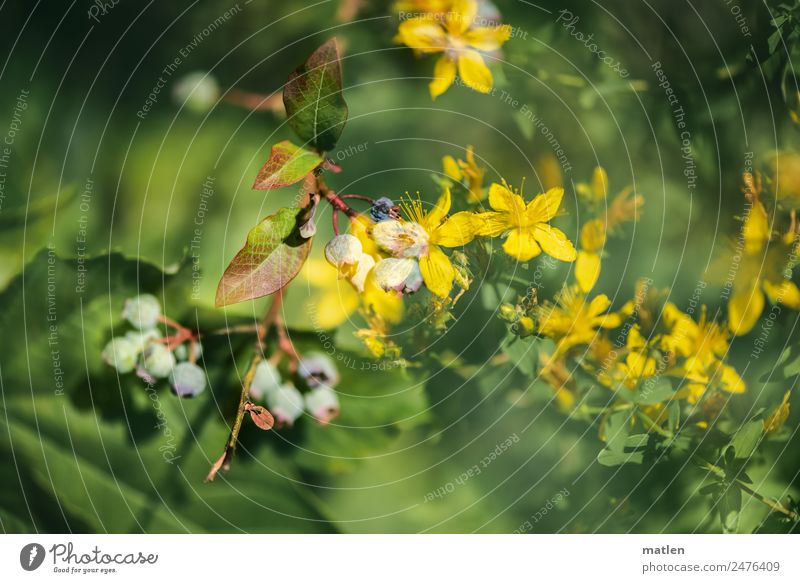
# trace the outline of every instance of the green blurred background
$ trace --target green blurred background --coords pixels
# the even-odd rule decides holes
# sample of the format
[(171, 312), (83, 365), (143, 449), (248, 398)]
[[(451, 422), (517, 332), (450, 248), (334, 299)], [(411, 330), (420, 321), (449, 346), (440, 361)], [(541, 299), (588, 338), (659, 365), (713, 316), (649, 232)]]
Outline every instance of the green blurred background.
[[(367, 2), (352, 22), (339, 21), (340, 2), (120, 2), (88, 17), (89, 3), (5, 3), (0, 10), (0, 136), (15, 124), (0, 213), (0, 387), (2, 394), (0, 425), (0, 525), (5, 532), (512, 532), (549, 505), (533, 532), (716, 532), (719, 527), (692, 469), (669, 459), (651, 468), (603, 468), (594, 461), (601, 446), (595, 427), (568, 420), (550, 405), (550, 390), (504, 368), (466, 381), (453, 370), (358, 371), (366, 360), (346, 325), (334, 333), (354, 360), (341, 385), (342, 415), (330, 428), (303, 422), (292, 430), (263, 434), (247, 426), (232, 470), (210, 485), (202, 479), (224, 444), (252, 340), (246, 336), (214, 337), (205, 346), (211, 390), (196, 400), (176, 400), (164, 385), (158, 393), (165, 426), (137, 378), (119, 377), (99, 359), (125, 298), (145, 291), (160, 296), (168, 314), (195, 328), (210, 329), (259, 317), (264, 300), (215, 311), (212, 303), (218, 279), (255, 221), (293, 200), (293, 189), (266, 194), (249, 189), (273, 142), (293, 137), (280, 112), (249, 110), (224, 101), (203, 113), (188, 110), (170, 96), (174, 83), (192, 71), (209, 71), (221, 87), (267, 95), (281, 88), (289, 72), (331, 35), (340, 38), (350, 119), (335, 154), (345, 171), (331, 180), (339, 190), (392, 198), (417, 189), (430, 201), (438, 191), (430, 175), (441, 172), (441, 158), (472, 144), (490, 180), (525, 181), (528, 195), (557, 180), (566, 185), (564, 228), (575, 241), (581, 220), (572, 183), (587, 180), (596, 164), (607, 168), (613, 193), (631, 183), (646, 199), (642, 220), (607, 249), (613, 259), (597, 286), (620, 305), (632, 295), (636, 278), (650, 277), (684, 307), (715, 256), (729, 249), (743, 204), (739, 181), (749, 156), (792, 147), (796, 137), (781, 89), (786, 53), (780, 46), (770, 58), (770, 7), (757, 2), (738, 3), (751, 35), (746, 37), (727, 3), (622, 2), (573, 3), (497, 0), (504, 21), (518, 28), (494, 66), (496, 94), (482, 96), (457, 85), (433, 103), (426, 91), (434, 63), (393, 42), (397, 21), (388, 2)], [(774, 404), (788, 387), (758, 384), (793, 329), (794, 314), (786, 313), (770, 339), (772, 352), (747, 368), (750, 391), (732, 404), (741, 417)], [(798, 490), (796, 440), (769, 446), (750, 474), (773, 497)], [(495, 351), (504, 326), (495, 320), (458, 324), (447, 337), (447, 348), (478, 362)], [(651, 65), (658, 60), (686, 113), (698, 183), (688, 189), (680, 134)], [(302, 349), (320, 348), (320, 335), (310, 331), (306, 308), (315, 296), (300, 282), (289, 297), (287, 318)], [(580, 17), (575, 29), (586, 32), (631, 73), (623, 80), (556, 22), (565, 8)], [(551, 145), (523, 114), (526, 108), (545, 123), (566, 152), (571, 170), (558, 172)], [(176, 56), (181, 58), (149, 112), (138, 116), (152, 90)], [(765, 513), (750, 500), (743, 511), (742, 530), (754, 530)], [(557, 291), (567, 271), (546, 272), (544, 295)], [(511, 436), (519, 440), (484, 467), (480, 461)], [(321, 236), (331, 233), (327, 213), (320, 218)], [(719, 295), (709, 291), (702, 301), (720, 307)], [(210, 176), (214, 196), (200, 199)], [(466, 479), (458, 478), (477, 464), (482, 471)], [(745, 356), (753, 347), (745, 340), (737, 350)], [(179, 459), (165, 462), (167, 449)]]

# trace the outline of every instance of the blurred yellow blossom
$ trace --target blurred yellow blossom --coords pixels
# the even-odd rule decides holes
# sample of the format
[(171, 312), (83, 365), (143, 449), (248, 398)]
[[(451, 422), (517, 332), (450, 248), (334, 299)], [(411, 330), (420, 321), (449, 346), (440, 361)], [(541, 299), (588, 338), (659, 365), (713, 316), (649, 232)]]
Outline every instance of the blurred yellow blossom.
[(466, 181), (466, 187), (468, 191), (468, 202), (475, 203), (482, 201), (485, 197), (485, 192), (482, 185), (485, 172), (485, 169), (478, 166), (475, 160), (473, 146), (467, 145), (465, 159), (467, 160), (456, 159), (452, 156), (448, 155), (442, 159), (444, 173), (451, 179), (457, 182)]
[(493, 78), (479, 51), (487, 52), (499, 49), (510, 37), (512, 28), (507, 25), (480, 27), (473, 26), (473, 22), (478, 11), (478, 0), (455, 0), (443, 17), (433, 14), (425, 14), (403, 21), (399, 27), (397, 40), (423, 54), (442, 53), (434, 68), (434, 77), (429, 86), (430, 93), (433, 99), (447, 91), (454, 81), (457, 73), (468, 87), (482, 93), (489, 93), (493, 84)]
[(593, 342), (599, 335), (600, 329), (617, 327), (622, 323), (619, 314), (606, 312), (612, 304), (608, 297), (603, 294), (597, 296), (588, 302), (586, 296), (575, 286), (565, 286), (557, 297), (555, 304), (548, 302), (541, 305), (537, 308), (538, 325), (539, 333), (552, 339), (557, 343), (557, 353), (562, 354), (577, 345), (587, 345)]

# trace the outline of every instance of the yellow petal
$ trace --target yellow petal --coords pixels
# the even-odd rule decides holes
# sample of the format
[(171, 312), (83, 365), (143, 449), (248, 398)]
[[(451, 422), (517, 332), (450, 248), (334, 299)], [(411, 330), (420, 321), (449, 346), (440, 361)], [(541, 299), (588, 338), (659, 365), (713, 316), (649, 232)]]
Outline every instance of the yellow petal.
[(458, 71), (461, 78), (468, 87), (481, 93), (489, 93), (492, 87), (493, 79), (491, 72), (484, 62), (480, 54), (476, 51), (467, 49), (460, 52), (458, 58)]
[(478, 235), (489, 237), (497, 237), (514, 226), (509, 220), (511, 214), (503, 212), (485, 212), (474, 215), (477, 222)]
[(528, 218), (531, 222), (535, 222), (544, 223), (550, 221), (557, 213), (560, 207), (564, 193), (564, 189), (560, 187), (555, 187), (542, 194), (537, 195), (527, 206), (526, 210)]
[(518, 195), (513, 193), (505, 186), (494, 182), (489, 189), (489, 205), (496, 211), (504, 211), (517, 217), (521, 218), (525, 211), (525, 205), (523, 199)]
[(478, 27), (471, 30), (464, 35), (465, 41), (472, 47), (481, 51), (494, 51), (500, 48), (510, 38), (512, 31), (512, 27), (508, 24), (500, 26), (482, 27)]
[(365, 285), (365, 290), (362, 297), (363, 304), (368, 310), (373, 311), (384, 319), (387, 323), (397, 324), (402, 320), (404, 312), (404, 305), (401, 296), (396, 293), (387, 292), (380, 288), (375, 282), (373, 269), (367, 278)]
[(740, 291), (735, 292), (728, 305), (728, 326), (731, 332), (735, 335), (741, 335), (745, 334), (751, 330), (759, 319), (764, 307), (764, 296), (759, 285), (759, 281), (755, 281), (753, 286)]
[(602, 167), (598, 166), (594, 170), (591, 183), (591, 189), (595, 199), (600, 201), (606, 198), (608, 191), (608, 179), (606, 171)]
[(570, 262), (576, 259), (577, 253), (572, 243), (563, 232), (559, 229), (546, 224), (537, 224), (533, 230), (536, 241), (540, 244), (543, 250), (549, 255), (557, 259)]
[(575, 268), (576, 279), (581, 290), (585, 293), (591, 290), (596, 283), (600, 273), (601, 267), (601, 259), (599, 255), (595, 253), (580, 251), (577, 256), (577, 260)]
[(422, 275), (424, 282), (431, 292), (440, 297), (447, 297), (452, 289), (455, 273), (449, 258), (437, 246), (432, 246), (427, 256), (420, 258), (419, 262)]
[(599, 219), (592, 219), (582, 226), (580, 236), (580, 246), (584, 251), (593, 252), (599, 251), (605, 243), (606, 239), (606, 228), (603, 220)]
[(310, 313), (314, 314), (313, 322), (314, 326), (327, 330), (335, 328), (341, 325), (348, 320), (351, 314), (356, 311), (360, 303), (359, 295), (349, 283), (343, 282), (338, 287), (325, 293), (316, 303), (315, 309)]
[(448, 155), (443, 157), (442, 161), (443, 165), (443, 170), (446, 176), (456, 181), (460, 181), (463, 176), (459, 167), (455, 159), (451, 156)]
[(460, 36), (469, 29), (478, 11), (478, 5), (477, 0), (454, 0), (450, 10), (447, 15), (446, 23), (449, 33)]
[(424, 217), (422, 223), (426, 231), (430, 234), (436, 230), (443, 221), (450, 209), (451, 205), (451, 193), (449, 188), (445, 188), (442, 194), (437, 201), (434, 206)]
[(432, 19), (423, 17), (419, 17), (404, 21), (400, 25), (398, 31), (398, 37), (401, 42), (406, 45), (422, 52), (435, 52), (443, 50), (447, 42), (447, 37), (443, 28)]
[(741, 393), (745, 392), (746, 388), (745, 382), (741, 378), (735, 369), (731, 366), (727, 365), (723, 365), (721, 371), (720, 380), (723, 390), (732, 393)]
[(800, 309), (800, 290), (794, 282), (784, 280), (779, 283), (774, 283), (767, 281), (763, 281), (764, 290), (772, 303), (778, 303), (795, 310)]
[(745, 249), (748, 254), (755, 254), (761, 251), (764, 245), (770, 238), (771, 233), (766, 210), (761, 202), (757, 201), (751, 208), (750, 211), (744, 221), (742, 229), (742, 236), (745, 243)]
[(436, 229), (432, 235), (431, 244), (440, 245), (446, 247), (460, 247), (472, 241), (481, 226), (474, 213), (465, 211), (454, 214), (450, 217)]
[(527, 261), (540, 254), (541, 250), (534, 237), (531, 229), (516, 228), (511, 230), (503, 246), (504, 252), (522, 262)]
[[(442, 56), (437, 60), (433, 73), (434, 77), (429, 86), (430, 95), (434, 100), (439, 96), (447, 91), (455, 79), (456, 73), (456, 63), (451, 59), (446, 56)], [(455, 164), (454, 160), (450, 158), (453, 162)]]

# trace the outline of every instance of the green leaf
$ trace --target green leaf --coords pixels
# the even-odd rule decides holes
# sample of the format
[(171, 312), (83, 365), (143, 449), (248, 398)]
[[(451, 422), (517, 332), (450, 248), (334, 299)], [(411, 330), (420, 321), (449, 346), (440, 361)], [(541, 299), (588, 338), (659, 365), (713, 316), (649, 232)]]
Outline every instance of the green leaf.
[(633, 435), (629, 435), (625, 442), (625, 448), (633, 448), (631, 449), (646, 447), (648, 443), (650, 438), (650, 434), (637, 434)]
[(273, 146), (269, 158), (260, 171), (253, 185), (253, 189), (260, 190), (268, 190), (281, 188), (298, 182), (315, 169), (323, 162), (323, 158), (314, 153), (299, 147), (289, 141), (285, 140)]
[(627, 453), (616, 451), (612, 451), (606, 448), (600, 451), (597, 458), (598, 463), (604, 466), (612, 467), (628, 463), (641, 464), (644, 458), (644, 452), (633, 452)]
[(677, 432), (680, 425), (680, 403), (677, 401), (672, 401), (668, 406), (668, 420), (667, 429), (672, 432)]
[(509, 335), (502, 348), (503, 352), (508, 356), (510, 362), (514, 364), (525, 376), (533, 376), (538, 359), (539, 349), (538, 343), (531, 339), (521, 339), (515, 335)]
[(730, 446), (734, 453), (734, 459), (747, 459), (753, 454), (761, 438), (763, 431), (763, 420), (759, 418), (750, 421), (738, 430), (731, 440)]
[(662, 377), (651, 377), (643, 382), (636, 392), (635, 402), (642, 405), (652, 405), (660, 403), (671, 398), (674, 393), (673, 385), (668, 378)]
[(322, 152), (332, 149), (338, 141), (348, 117), (348, 108), (342, 94), (342, 76), (339, 50), (336, 39), (331, 39), (314, 51), (305, 63), (291, 74), (284, 90), (283, 97), (288, 119), (288, 123), (299, 137)]
[(732, 485), (729, 485), (725, 491), (723, 491), (717, 503), (717, 507), (722, 525), (723, 531), (728, 534), (736, 533), (738, 529), (740, 512), (742, 504), (742, 494), (740, 490)]
[(605, 428), (606, 442), (606, 449), (617, 452), (623, 452), (626, 441), (630, 431), (630, 424), (631, 412), (627, 410), (623, 410), (610, 414), (607, 420)]
[(233, 259), (222, 276), (216, 293), (216, 306), (223, 306), (269, 295), (283, 288), (298, 274), (309, 253), (312, 239), (304, 239), (299, 234), (298, 217), (303, 209), (297, 208), (284, 208), (263, 220), (249, 232), (245, 245)]

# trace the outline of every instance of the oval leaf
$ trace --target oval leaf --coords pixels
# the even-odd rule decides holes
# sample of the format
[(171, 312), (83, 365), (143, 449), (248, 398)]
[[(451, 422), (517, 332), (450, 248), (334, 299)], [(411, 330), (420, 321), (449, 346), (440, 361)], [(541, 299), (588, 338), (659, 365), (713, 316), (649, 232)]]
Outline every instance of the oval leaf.
[(268, 410), (261, 406), (253, 406), (249, 407), (248, 411), (250, 414), (252, 420), (261, 430), (270, 430), (274, 425), (274, 419)]
[(268, 160), (259, 172), (253, 185), (253, 189), (262, 190), (270, 190), (285, 187), (300, 181), (323, 162), (323, 158), (314, 153), (299, 147), (287, 140), (273, 146)]
[(304, 64), (291, 74), (284, 90), (283, 97), (289, 124), (298, 136), (321, 151), (327, 151), (334, 147), (340, 136), (348, 117), (348, 107), (342, 95), (342, 77), (339, 51), (336, 39), (331, 39), (313, 52)]
[(312, 239), (303, 239), (299, 233), (297, 219), (302, 210), (298, 208), (284, 208), (266, 218), (250, 231), (245, 245), (234, 258), (225, 271), (218, 286), (215, 303), (219, 307), (269, 295), (281, 289), (291, 281), (299, 272), (309, 253)]

